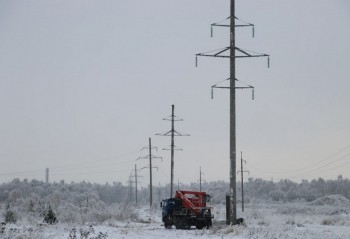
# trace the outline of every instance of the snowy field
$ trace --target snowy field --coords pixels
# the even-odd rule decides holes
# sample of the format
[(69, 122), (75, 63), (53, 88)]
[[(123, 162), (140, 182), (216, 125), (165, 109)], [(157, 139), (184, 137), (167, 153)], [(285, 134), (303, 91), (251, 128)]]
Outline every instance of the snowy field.
[(163, 238), (172, 239), (183, 238), (187, 239), (204, 238), (222, 239), (226, 238), (243, 239), (293, 239), (297, 238), (310, 239), (350, 239), (350, 204), (349, 200), (342, 196), (337, 195), (320, 198), (312, 202), (303, 202), (287, 203), (267, 201), (252, 201), (246, 204), (245, 212), (243, 214), (240, 207), (237, 208), (238, 217), (244, 217), (247, 225), (239, 226), (226, 226), (224, 222), (225, 216), (225, 205), (214, 205), (213, 213), (215, 218), (213, 227), (209, 229), (198, 230), (194, 229), (188, 230), (165, 229), (162, 225), (160, 215), (161, 213), (159, 208), (152, 209), (152, 216), (147, 208), (134, 208), (138, 215), (138, 220), (133, 220), (113, 221), (107, 222), (102, 225), (96, 225), (92, 223), (85, 225), (72, 225), (59, 223), (55, 225), (50, 225), (38, 224), (32, 225), (21, 222), (15, 225), (8, 224), (2, 228), (3, 232), (0, 233), (0, 238), (35, 239), (64, 239), (77, 238), (94, 239), (115, 238), (122, 239)]

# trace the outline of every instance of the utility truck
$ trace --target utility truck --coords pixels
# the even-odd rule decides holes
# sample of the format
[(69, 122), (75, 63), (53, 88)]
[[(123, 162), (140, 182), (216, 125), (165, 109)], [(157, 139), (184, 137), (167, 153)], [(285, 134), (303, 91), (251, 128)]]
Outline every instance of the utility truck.
[(185, 191), (179, 190), (175, 192), (175, 197), (173, 198), (166, 199), (161, 202), (162, 212), (162, 220), (164, 224), (165, 228), (170, 229), (174, 224), (177, 229), (189, 229), (194, 225), (197, 229), (208, 228), (212, 226), (213, 213), (211, 214), (210, 200), (210, 196), (204, 192), (192, 191)]

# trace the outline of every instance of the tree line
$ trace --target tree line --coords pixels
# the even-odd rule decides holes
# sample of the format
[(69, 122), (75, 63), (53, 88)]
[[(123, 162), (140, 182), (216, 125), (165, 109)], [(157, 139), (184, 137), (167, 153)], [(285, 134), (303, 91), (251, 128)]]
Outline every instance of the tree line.
[[(118, 182), (102, 184), (90, 183), (85, 181), (77, 183), (73, 182), (67, 183), (63, 181), (51, 183), (47, 183), (36, 180), (26, 180), (15, 179), (10, 182), (0, 184), (0, 221), (8, 214), (21, 219), (22, 214), (35, 218), (44, 217), (51, 210), (57, 214), (58, 220), (68, 222), (103, 221), (116, 217), (120, 218), (132, 217), (136, 218), (131, 208), (135, 208), (136, 202), (136, 192), (137, 194), (137, 205), (147, 205), (149, 202), (149, 187), (140, 188), (137, 192), (132, 185), (124, 185)], [(309, 181), (304, 179), (299, 183), (286, 179), (275, 182), (251, 177), (244, 184), (244, 195), (247, 202), (254, 198), (278, 201), (293, 201), (297, 200), (312, 201), (322, 196), (338, 194), (350, 199), (350, 180), (345, 178), (340, 175), (337, 179), (331, 180), (327, 180), (320, 178)], [(224, 181), (202, 182), (201, 189), (211, 195), (213, 204), (224, 204), (229, 188), (229, 183)], [(153, 199), (154, 207), (159, 207), (159, 202), (163, 199), (170, 197), (169, 192), (170, 185), (153, 187)], [(199, 191), (199, 183), (177, 185), (175, 189)], [(241, 185), (239, 181), (237, 184), (237, 201), (240, 201), (241, 195)]]

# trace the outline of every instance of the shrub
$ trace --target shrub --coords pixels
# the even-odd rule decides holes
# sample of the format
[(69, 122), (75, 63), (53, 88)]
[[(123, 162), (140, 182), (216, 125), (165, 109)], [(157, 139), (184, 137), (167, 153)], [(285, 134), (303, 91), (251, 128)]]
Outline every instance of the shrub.
[(5, 221), (7, 223), (16, 223), (17, 221), (17, 217), (14, 211), (12, 210), (11, 210), (9, 202), (6, 207), (6, 211), (4, 215)]
[(44, 222), (48, 223), (49, 224), (56, 224), (58, 222), (57, 218), (50, 205), (49, 204), (49, 208), (45, 216), (44, 217)]
[(17, 219), (15, 213), (11, 210), (7, 210), (5, 214), (5, 222), (8, 223), (16, 223)]

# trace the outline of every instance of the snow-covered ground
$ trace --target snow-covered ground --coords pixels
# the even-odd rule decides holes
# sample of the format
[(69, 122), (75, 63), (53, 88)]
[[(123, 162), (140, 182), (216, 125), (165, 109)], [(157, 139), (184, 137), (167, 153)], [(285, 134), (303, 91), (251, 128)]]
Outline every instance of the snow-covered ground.
[(302, 202), (288, 203), (265, 201), (252, 201), (246, 204), (245, 212), (243, 214), (240, 207), (237, 208), (237, 215), (245, 219), (246, 225), (240, 226), (226, 226), (224, 222), (225, 216), (225, 205), (214, 205), (213, 214), (214, 212), (215, 220), (213, 227), (209, 229), (199, 230), (194, 229), (188, 230), (165, 229), (162, 225), (160, 215), (160, 209), (156, 208), (152, 210), (152, 216), (147, 208), (136, 208), (140, 218), (136, 221), (114, 221), (106, 222), (102, 225), (96, 225), (92, 223), (88, 225), (71, 225), (59, 223), (55, 225), (7, 225), (3, 233), (0, 233), (0, 238), (7, 238), (58, 239), (82, 238), (91, 239), (103, 238), (134, 239), (162, 238), (173, 239), (183, 238), (188, 239), (204, 238), (221, 239), (227, 238), (242, 239), (293, 239), (297, 238), (310, 239), (346, 239), (350, 238), (350, 204), (348, 200), (342, 196), (337, 195), (320, 198), (312, 202)]

